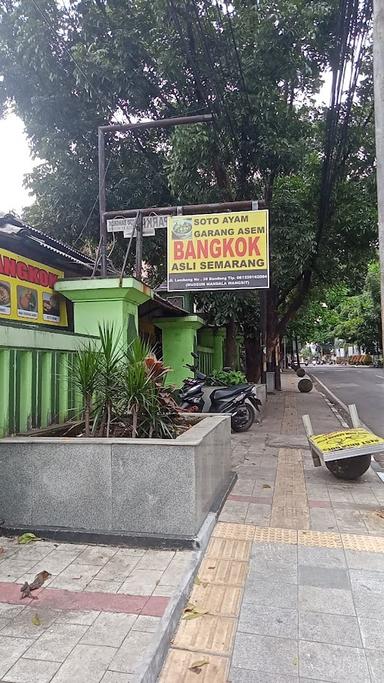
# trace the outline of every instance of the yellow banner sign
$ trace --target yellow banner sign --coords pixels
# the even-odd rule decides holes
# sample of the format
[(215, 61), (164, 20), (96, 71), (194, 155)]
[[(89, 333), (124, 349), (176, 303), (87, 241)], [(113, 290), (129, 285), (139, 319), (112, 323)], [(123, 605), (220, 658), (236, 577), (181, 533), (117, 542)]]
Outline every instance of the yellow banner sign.
[(67, 314), (65, 298), (55, 292), (53, 288), (56, 281), (64, 276), (64, 272), (0, 248), (0, 319), (44, 324), (63, 327), (67, 326)]
[(187, 216), (168, 217), (168, 291), (200, 291), (269, 288), (268, 210), (251, 211)]
[(310, 441), (324, 453), (341, 450), (366, 447), (367, 446), (383, 444), (383, 451), (384, 449), (384, 439), (377, 436), (365, 429), (361, 428), (356, 428), (348, 430), (313, 436), (310, 437)]

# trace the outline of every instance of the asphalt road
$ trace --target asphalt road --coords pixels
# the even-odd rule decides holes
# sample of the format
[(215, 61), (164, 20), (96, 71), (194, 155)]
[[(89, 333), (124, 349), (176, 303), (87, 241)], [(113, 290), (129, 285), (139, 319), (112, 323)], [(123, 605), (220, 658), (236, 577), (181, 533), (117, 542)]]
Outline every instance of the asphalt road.
[(312, 366), (305, 369), (316, 378), (317, 378), (346, 405), (355, 403), (361, 420), (377, 435), (384, 437), (384, 369), (364, 368), (358, 368), (343, 366)]

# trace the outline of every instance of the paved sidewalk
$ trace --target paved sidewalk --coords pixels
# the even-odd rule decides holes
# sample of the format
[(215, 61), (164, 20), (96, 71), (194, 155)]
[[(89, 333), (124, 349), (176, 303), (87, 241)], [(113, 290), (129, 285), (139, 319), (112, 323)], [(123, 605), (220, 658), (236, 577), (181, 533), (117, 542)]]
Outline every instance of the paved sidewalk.
[[(17, 545), (16, 539), (0, 538), (0, 680), (13, 683), (119, 683), (139, 681), (157, 651), (170, 610), (181, 594), (185, 577), (193, 563), (194, 553), (190, 551), (164, 551), (46, 542), (40, 541), (25, 545)], [(52, 575), (45, 583), (43, 588), (33, 593), (38, 599), (21, 599), (20, 584), (32, 581), (36, 574), (45, 569)]]
[(234, 436), (234, 464), (239, 478), (224, 507), (201, 566), (189, 602), (204, 614), (190, 620), (181, 620), (160, 679), (162, 683), (201, 681), (207, 683), (301, 683), (320, 681), (354, 683), (382, 683), (384, 679), (384, 645), (382, 636), (384, 611), (384, 485), (372, 469), (356, 482), (346, 482), (335, 479), (326, 468), (314, 468), (301, 423), (301, 415), (309, 412), (316, 432), (340, 429), (340, 423), (323, 396), (315, 391), (308, 395), (298, 394), (295, 375), (284, 375), (283, 392), (270, 397), (264, 423), (246, 434)]

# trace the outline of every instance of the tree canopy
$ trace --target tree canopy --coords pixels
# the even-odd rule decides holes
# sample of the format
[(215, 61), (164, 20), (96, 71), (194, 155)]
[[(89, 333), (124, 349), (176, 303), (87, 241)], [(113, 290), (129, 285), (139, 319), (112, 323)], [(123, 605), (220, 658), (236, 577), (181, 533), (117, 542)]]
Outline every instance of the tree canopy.
[[(107, 207), (116, 209), (240, 199), (264, 199), (271, 211), (271, 287), (268, 293), (268, 346), (271, 350), (312, 290), (323, 289), (338, 281), (356, 286), (375, 245), (376, 235), (370, 36), (371, 0), (232, 0), (65, 0), (0, 0), (0, 111), (11, 107), (23, 118), (33, 153), (43, 161), (26, 180), (37, 199), (24, 216), (38, 227), (55, 232), (83, 248), (98, 241), (97, 189), (97, 126), (103, 123), (207, 112), (213, 113), (213, 125), (112, 137), (107, 142)], [(161, 281), (165, 270), (165, 236), (159, 231), (156, 238), (143, 244), (153, 280)], [(249, 311), (234, 293), (226, 306), (228, 319), (249, 327)], [(319, 94), (325, 73), (331, 85), (328, 106), (319, 105)], [(259, 304), (255, 296), (254, 333), (259, 323)], [(123, 247), (118, 241), (113, 256), (118, 262)], [(206, 300), (214, 313), (213, 297)]]

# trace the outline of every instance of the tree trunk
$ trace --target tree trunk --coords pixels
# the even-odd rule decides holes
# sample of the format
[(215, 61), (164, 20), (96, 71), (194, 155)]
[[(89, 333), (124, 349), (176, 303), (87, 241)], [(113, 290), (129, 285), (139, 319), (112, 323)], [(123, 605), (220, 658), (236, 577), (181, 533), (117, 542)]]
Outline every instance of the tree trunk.
[(230, 320), (226, 325), (225, 352), (225, 366), (236, 370), (237, 358), (237, 345), (236, 341), (237, 327), (235, 320)]
[(298, 339), (297, 335), (295, 335), (295, 340), (296, 358), (296, 363), (299, 368), (300, 366), (299, 347)]
[(85, 398), (85, 408), (84, 412), (85, 428), (85, 436), (88, 437), (90, 436), (90, 424), (91, 402), (91, 397), (87, 395)]
[(261, 350), (259, 340), (259, 334), (258, 336), (256, 330), (253, 336), (245, 336), (244, 342), (245, 350), (245, 355), (246, 377), (249, 382), (257, 383), (259, 381), (261, 373)]

